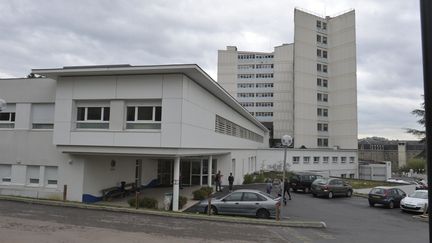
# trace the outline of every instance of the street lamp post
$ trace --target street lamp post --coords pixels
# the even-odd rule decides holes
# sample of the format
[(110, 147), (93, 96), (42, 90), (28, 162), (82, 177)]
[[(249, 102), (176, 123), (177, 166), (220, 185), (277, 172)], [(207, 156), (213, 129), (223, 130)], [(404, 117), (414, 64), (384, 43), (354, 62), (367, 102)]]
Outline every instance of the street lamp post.
[(282, 144), (284, 147), (284, 157), (283, 170), (283, 174), (282, 191), (283, 195), (282, 196), (283, 201), (286, 202), (285, 197), (285, 190), (286, 172), (286, 165), (287, 151), (288, 145), (289, 147), (292, 143), (292, 137), (288, 135), (284, 135), (281, 140)]

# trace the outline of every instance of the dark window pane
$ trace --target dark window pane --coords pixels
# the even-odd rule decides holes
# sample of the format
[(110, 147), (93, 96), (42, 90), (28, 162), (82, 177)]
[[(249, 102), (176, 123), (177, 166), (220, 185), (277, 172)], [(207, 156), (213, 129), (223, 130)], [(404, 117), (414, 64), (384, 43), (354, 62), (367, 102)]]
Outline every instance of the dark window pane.
[(102, 108), (100, 107), (88, 107), (87, 110), (87, 120), (101, 120), (102, 116)]
[(0, 113), (0, 121), (9, 121), (9, 119), (10, 113)]
[(138, 107), (138, 116), (137, 120), (152, 120), (153, 118), (153, 107)]
[(110, 115), (110, 109), (111, 108), (107, 107), (102, 108), (104, 109), (104, 114), (103, 121), (109, 121)]
[(161, 121), (161, 113), (162, 107), (155, 107), (156, 111), (155, 109), (155, 121)]
[(11, 115), (11, 121), (15, 121), (15, 112), (12, 112)]
[(127, 121), (134, 121), (135, 119), (135, 107), (127, 107)]
[(84, 121), (85, 119), (85, 108), (83, 107), (78, 107), (77, 112), (77, 121)]

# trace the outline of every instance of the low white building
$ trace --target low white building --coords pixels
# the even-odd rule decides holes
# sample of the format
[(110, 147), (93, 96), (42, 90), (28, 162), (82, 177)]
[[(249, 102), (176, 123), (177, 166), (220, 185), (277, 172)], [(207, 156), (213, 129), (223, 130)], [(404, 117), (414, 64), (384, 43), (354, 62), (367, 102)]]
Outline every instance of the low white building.
[[(269, 131), (198, 66), (190, 65), (135, 66), (125, 65), (68, 67), (56, 69), (39, 69), (32, 72), (48, 77), (25, 79), (0, 79), (0, 97), (8, 103), (7, 108), (0, 112), (0, 194), (25, 196), (41, 198), (61, 198), (66, 184), (68, 201), (93, 202), (101, 199), (103, 189), (120, 185), (120, 181), (137, 182), (143, 186), (162, 185), (173, 185), (175, 211), (178, 197), (180, 177), (184, 185), (211, 185), (213, 175), (220, 170), (224, 176), (232, 172), (236, 179), (234, 184), (242, 184), (244, 174), (260, 170), (262, 164), (272, 165), (283, 159), (283, 150), (268, 149)], [(338, 159), (346, 158), (345, 162), (332, 163), (331, 150), (294, 150), (289, 152), (289, 163), (295, 168), (308, 170), (319, 165), (320, 170), (332, 170), (331, 175), (340, 176), (344, 174), (357, 176), (357, 156), (355, 150), (338, 152)], [(315, 157), (321, 157), (318, 163), (313, 162)]]

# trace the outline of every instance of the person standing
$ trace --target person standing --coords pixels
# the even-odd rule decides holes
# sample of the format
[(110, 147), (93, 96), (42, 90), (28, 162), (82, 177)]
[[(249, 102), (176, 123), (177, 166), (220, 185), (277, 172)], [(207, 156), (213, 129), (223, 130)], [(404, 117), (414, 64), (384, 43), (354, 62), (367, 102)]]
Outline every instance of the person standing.
[(220, 171), (219, 170), (215, 177), (216, 192), (221, 191), (221, 178), (222, 176)]
[(231, 172), (228, 178), (229, 186), (229, 192), (232, 192), (233, 190), (233, 186), (234, 178), (232, 174)]
[(267, 194), (271, 194), (272, 188), (272, 183), (270, 179), (267, 179), (266, 190)]

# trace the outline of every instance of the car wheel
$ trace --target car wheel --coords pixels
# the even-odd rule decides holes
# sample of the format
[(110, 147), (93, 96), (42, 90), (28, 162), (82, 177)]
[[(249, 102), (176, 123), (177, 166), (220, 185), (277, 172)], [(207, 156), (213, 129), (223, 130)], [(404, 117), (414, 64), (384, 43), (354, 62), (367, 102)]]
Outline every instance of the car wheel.
[[(217, 215), (218, 213), (217, 208), (216, 207), (212, 205), (211, 208), (211, 214), (213, 215)], [(205, 207), (205, 213), (208, 214), (208, 207), (209, 206)]]
[(265, 209), (259, 209), (256, 214), (257, 218), (268, 219), (270, 217), (270, 213)]
[(369, 205), (370, 207), (374, 207), (375, 204), (374, 203), (369, 201)]
[(348, 190), (346, 194), (347, 197), (351, 197), (352, 195), (352, 191), (350, 190)]
[(328, 198), (330, 199), (333, 198), (334, 194), (333, 196), (333, 192), (330, 191), (328, 194)]
[(393, 209), (394, 207), (395, 206), (393, 201), (390, 201), (388, 205), (388, 208)]

